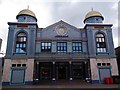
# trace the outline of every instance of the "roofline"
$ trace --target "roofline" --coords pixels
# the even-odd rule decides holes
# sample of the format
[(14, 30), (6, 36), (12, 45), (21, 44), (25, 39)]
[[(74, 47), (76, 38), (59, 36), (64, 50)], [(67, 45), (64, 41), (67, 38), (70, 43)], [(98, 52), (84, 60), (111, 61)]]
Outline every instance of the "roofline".
[(17, 24), (37, 24), (37, 22), (8, 22), (8, 25), (14, 24), (12, 25)]
[(22, 25), (20, 24), (29, 25), (36, 25), (38, 28), (38, 26), (37, 22), (8, 22), (8, 25)]
[(105, 23), (86, 23), (84, 27), (85, 30), (86, 26), (95, 26), (93, 25), (102, 26), (111, 26), (112, 28), (113, 24)]

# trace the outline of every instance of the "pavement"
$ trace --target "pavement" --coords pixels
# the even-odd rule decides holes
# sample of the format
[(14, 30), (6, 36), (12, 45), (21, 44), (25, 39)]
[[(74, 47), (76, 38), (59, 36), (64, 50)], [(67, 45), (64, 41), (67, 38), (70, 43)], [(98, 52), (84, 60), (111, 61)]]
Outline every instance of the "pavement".
[(68, 82), (64, 81), (61, 81), (57, 82), (46, 82), (48, 83), (42, 82), (38, 84), (32, 85), (19, 85), (15, 86), (17, 85), (8, 86), (4, 86), (3, 85), (2, 90), (120, 90), (120, 84), (93, 84), (82, 81), (66, 81)]

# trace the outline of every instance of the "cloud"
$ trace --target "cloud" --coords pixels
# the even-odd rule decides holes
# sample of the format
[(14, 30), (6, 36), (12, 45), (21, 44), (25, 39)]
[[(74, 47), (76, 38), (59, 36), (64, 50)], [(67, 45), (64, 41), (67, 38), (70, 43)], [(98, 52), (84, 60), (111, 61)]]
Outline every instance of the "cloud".
[[(116, 33), (118, 25), (117, 26), (118, 20), (118, 16), (117, 5), (118, 0), (91, 0), (91, 2), (87, 0), (58, 0), (33, 0), (2, 0), (2, 1), (0, 0), (0, 12), (2, 12), (0, 15), (1, 19), (0, 26), (0, 32), (3, 32), (1, 33), (0, 34), (0, 38), (4, 39), (3, 40), (2, 50), (4, 50), (5, 52), (7, 40), (8, 27), (7, 22), (16, 22), (16, 16), (20, 10), (25, 9), (29, 6), (29, 9), (33, 11), (35, 13), (38, 20), (38, 24), (40, 28), (44, 28), (62, 19), (63, 20), (67, 22), (72, 25), (76, 26), (77, 27), (84, 27), (84, 25), (83, 21), (85, 16), (91, 9), (92, 8), (97, 11), (101, 12), (105, 19), (104, 23), (112, 23), (113, 25), (113, 34), (115, 40), (114, 41), (117, 39), (116, 34), (118, 33)], [(115, 46), (117, 46), (116, 44)]]
[(86, 14), (90, 11), (91, 11), (91, 7), (92, 8), (97, 11), (101, 12), (105, 18), (105, 22), (107, 22), (108, 24), (108, 22), (112, 23), (116, 21), (117, 17), (117, 11), (115, 14), (114, 10), (111, 9), (111, 5), (112, 7), (114, 3), (112, 2), (93, 2), (95, 3), (89, 2), (90, 3), (86, 2), (79, 2), (74, 4), (74, 3), (67, 2), (63, 2), (57, 3), (59, 2), (56, 2), (52, 3), (52, 9), (51, 14), (53, 18), (51, 19), (56, 21), (60, 19), (64, 19), (69, 22), (78, 27), (81, 25), (83, 25), (83, 24), (82, 20), (83, 21)]

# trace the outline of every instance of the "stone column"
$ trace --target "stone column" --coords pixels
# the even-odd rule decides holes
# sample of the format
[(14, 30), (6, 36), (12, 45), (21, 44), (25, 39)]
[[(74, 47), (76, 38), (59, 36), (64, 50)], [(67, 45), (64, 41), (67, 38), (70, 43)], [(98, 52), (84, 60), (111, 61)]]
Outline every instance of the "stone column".
[(88, 69), (88, 62), (85, 61), (84, 63), (85, 65), (84, 70), (85, 68), (85, 79), (88, 83), (89, 82), (89, 78)]
[(55, 81), (56, 80), (55, 75), (56, 77), (55, 72), (55, 62), (53, 60), (53, 65), (52, 69), (53, 69), (52, 77), (52, 81)]
[(38, 82), (39, 78), (39, 62), (37, 62), (36, 65), (36, 79)]
[(70, 76), (69, 74), (69, 80), (73, 80), (72, 75), (72, 67), (71, 63), (73, 62), (69, 61), (69, 72)]

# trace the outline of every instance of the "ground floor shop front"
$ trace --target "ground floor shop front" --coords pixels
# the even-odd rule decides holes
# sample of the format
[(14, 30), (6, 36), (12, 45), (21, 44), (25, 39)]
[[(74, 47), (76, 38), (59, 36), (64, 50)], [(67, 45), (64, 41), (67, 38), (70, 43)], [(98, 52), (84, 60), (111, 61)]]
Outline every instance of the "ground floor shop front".
[(23, 59), (5, 59), (4, 62), (3, 75), (2, 80), (2, 84), (4, 85), (21, 84), (31, 84), (35, 82), (51, 81), (54, 82), (54, 81), (67, 80), (65, 81), (70, 80), (68, 81), (77, 80), (84, 81), (94, 83), (104, 83), (104, 79), (107, 77), (115, 76), (118, 75), (118, 72), (116, 60), (115, 58), (109, 59), (104, 58), (100, 59), (92, 58), (90, 60), (88, 59), (80, 60), (82, 59), (76, 60), (39, 60), (32, 58), (34, 59), (26, 59), (21, 58)]
[(41, 81), (48, 81), (53, 80), (51, 81), (62, 80), (85, 80), (89, 78), (90, 77), (89, 74), (88, 63), (87, 61), (83, 62), (71, 62), (73, 61), (65, 62), (54, 62), (56, 61), (50, 62), (43, 62), (35, 61), (34, 77), (34, 80), (36, 80), (40, 82)]

